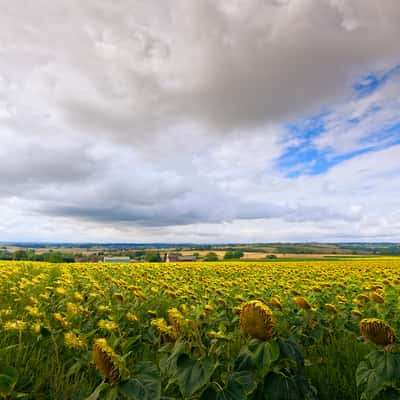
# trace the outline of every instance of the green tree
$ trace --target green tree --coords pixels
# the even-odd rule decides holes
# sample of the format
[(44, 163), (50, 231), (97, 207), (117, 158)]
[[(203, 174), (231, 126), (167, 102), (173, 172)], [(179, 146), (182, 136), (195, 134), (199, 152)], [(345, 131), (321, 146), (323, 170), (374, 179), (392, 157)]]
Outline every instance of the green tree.
[(18, 251), (14, 252), (13, 259), (16, 260), (27, 260), (28, 258), (28, 253), (24, 250), (16, 250)]
[(209, 252), (209, 254), (208, 252), (204, 258), (204, 261), (218, 261), (218, 257), (216, 253), (214, 252)]
[(154, 252), (150, 251), (145, 253), (144, 260), (148, 262), (161, 262), (161, 257), (159, 252)]
[(241, 259), (239, 258), (243, 257), (243, 251), (236, 249), (238, 250), (226, 251), (224, 258), (225, 260), (234, 259)]

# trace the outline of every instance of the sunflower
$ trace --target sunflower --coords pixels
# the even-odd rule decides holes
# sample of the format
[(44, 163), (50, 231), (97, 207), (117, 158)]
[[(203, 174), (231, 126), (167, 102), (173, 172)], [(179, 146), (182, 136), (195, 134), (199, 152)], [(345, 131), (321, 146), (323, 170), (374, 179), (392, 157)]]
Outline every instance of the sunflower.
[(309, 302), (303, 297), (297, 297), (292, 301), (299, 307), (305, 310), (312, 310), (312, 308)]
[(384, 303), (384, 299), (381, 295), (376, 292), (372, 292), (369, 297), (377, 303), (382, 304)]
[(81, 350), (85, 350), (87, 348), (86, 344), (83, 339), (73, 332), (68, 332), (64, 334), (64, 343), (66, 347), (73, 349)]
[(392, 328), (384, 321), (379, 319), (373, 318), (366, 318), (360, 321), (360, 331), (363, 337), (368, 340), (376, 344), (385, 346), (392, 345), (395, 339), (395, 334)]
[(114, 384), (120, 382), (121, 376), (119, 366), (119, 357), (115, 353), (112, 348), (108, 345), (106, 339), (95, 339), (93, 346), (93, 357), (97, 370), (109, 381)]
[(267, 340), (273, 337), (274, 331), (274, 323), (272, 315), (272, 311), (264, 302), (257, 300), (245, 302), (241, 309), (240, 318), (240, 325), (243, 333), (247, 334), (252, 337), (257, 338), (261, 340)]

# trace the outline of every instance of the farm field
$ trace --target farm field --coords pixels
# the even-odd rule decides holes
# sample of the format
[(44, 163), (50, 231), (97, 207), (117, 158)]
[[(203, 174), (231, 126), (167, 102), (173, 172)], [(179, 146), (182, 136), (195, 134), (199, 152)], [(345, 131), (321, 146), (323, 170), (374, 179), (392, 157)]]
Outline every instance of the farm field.
[(400, 259), (387, 257), (341, 260), (278, 262), (234, 262), (158, 264), (56, 264), (8, 261), (0, 261), (0, 398), (53, 399), (133, 399), (270, 400), (298, 399), (317, 400), (400, 399), (400, 361), (395, 336), (400, 327)]

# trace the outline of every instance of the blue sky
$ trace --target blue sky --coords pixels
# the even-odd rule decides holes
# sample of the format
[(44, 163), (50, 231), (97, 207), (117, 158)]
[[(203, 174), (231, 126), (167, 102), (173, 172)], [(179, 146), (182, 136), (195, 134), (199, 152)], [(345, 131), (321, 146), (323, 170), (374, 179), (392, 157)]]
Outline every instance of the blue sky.
[[(277, 162), (277, 168), (286, 171), (287, 176), (292, 178), (302, 175), (315, 175), (322, 174), (341, 162), (366, 153), (383, 149), (400, 143), (400, 113), (386, 124), (378, 125), (357, 140), (357, 148), (347, 151), (336, 152), (334, 148), (327, 146), (318, 146), (315, 141), (323, 135), (330, 134), (325, 120), (338, 119), (337, 123), (342, 124), (343, 129), (354, 129), (361, 125), (367, 120), (375, 117), (379, 120), (379, 115), (384, 113), (390, 108), (376, 100), (357, 118), (347, 117), (343, 122), (343, 113), (336, 113), (335, 105), (326, 106), (320, 113), (311, 116), (303, 117), (285, 126), (290, 141), (294, 141), (294, 145), (288, 146)], [(400, 65), (395, 66), (379, 73), (369, 73), (358, 80), (352, 87), (353, 94), (346, 102), (362, 102), (383, 90), (386, 85), (400, 80)]]

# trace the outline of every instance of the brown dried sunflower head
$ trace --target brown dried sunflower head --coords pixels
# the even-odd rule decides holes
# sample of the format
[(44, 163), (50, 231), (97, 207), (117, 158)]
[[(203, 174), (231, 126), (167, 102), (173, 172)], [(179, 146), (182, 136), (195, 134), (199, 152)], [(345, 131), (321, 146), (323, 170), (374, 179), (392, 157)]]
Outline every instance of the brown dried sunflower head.
[(113, 384), (120, 382), (121, 378), (118, 362), (118, 357), (113, 350), (107, 343), (106, 339), (95, 339), (93, 346), (93, 357), (96, 367), (101, 374)]
[(274, 322), (272, 314), (272, 310), (265, 304), (262, 301), (254, 300), (245, 303), (242, 307), (240, 315), (240, 325), (243, 333), (247, 334), (252, 337), (262, 340), (267, 340), (273, 337), (274, 331)]
[(376, 344), (385, 346), (392, 345), (395, 339), (395, 334), (393, 330), (385, 321), (374, 318), (365, 318), (360, 321), (360, 331), (363, 337), (368, 340)]

